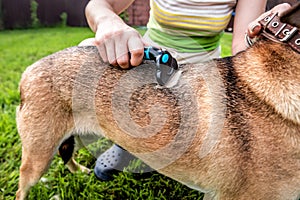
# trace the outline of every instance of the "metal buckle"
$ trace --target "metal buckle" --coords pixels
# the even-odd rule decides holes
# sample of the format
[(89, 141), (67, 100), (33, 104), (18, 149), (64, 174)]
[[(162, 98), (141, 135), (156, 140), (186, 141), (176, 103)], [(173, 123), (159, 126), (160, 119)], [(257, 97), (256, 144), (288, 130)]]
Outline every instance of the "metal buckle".
[(299, 38), (295, 40), (295, 44), (298, 46), (300, 46), (300, 38)]
[(275, 36), (278, 36), (283, 29), (285, 28), (286, 24), (285, 22), (275, 34)]
[(248, 48), (252, 46), (254, 44), (252, 40), (250, 38), (246, 32), (244, 39), (245, 43)]
[(296, 32), (298, 29), (295, 27), (293, 27), (293, 28), (290, 32), (289, 29), (287, 29), (283, 30), (283, 34), (286, 36), (284, 38), (280, 39), (281, 42), (285, 42), (289, 40)]

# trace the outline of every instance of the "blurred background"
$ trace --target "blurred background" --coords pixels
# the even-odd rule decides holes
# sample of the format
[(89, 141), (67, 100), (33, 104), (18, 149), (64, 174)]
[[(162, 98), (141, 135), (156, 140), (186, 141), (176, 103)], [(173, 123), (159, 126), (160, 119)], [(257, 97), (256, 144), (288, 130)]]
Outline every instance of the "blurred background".
[[(63, 24), (69, 26), (87, 26), (87, 24), (84, 13), (84, 9), (89, 0), (0, 0), (0, 30), (7, 29), (26, 28), (46, 26), (55, 26)], [(130, 25), (135, 26), (145, 26), (148, 20), (149, 14), (149, 1), (141, 0), (137, 0), (122, 14), (122, 18)], [(298, 1), (296, 0), (269, 0), (266, 9), (267, 10), (280, 3), (285, 2), (292, 4)], [(232, 31), (232, 23), (230, 23), (228, 30)]]

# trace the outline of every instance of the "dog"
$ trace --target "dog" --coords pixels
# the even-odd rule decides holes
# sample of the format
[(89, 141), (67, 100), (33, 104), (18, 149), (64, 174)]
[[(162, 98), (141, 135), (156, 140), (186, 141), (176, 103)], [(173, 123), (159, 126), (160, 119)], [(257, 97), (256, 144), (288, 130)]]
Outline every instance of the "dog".
[[(17, 125), (22, 143), (22, 160), (20, 171), (19, 188), (16, 195), (16, 199), (25, 199), (30, 189), (40, 178), (47, 169), (59, 147), (74, 135), (83, 136), (91, 133), (102, 134), (141, 159), (153, 169), (190, 187), (205, 193), (205, 199), (237, 200), (260, 199), (283, 200), (300, 198), (300, 69), (299, 63), (300, 55), (296, 50), (300, 40), (296, 38), (292, 46), (282, 42), (272, 41), (263, 37), (250, 48), (232, 57), (223, 58), (200, 64), (189, 64), (179, 69), (165, 86), (159, 86), (153, 77), (155, 69), (147, 64), (128, 70), (123, 70), (112, 67), (102, 61), (95, 47), (72, 47), (53, 54), (38, 61), (26, 69), (20, 82), (20, 104), (17, 110)], [(300, 3), (282, 15), (281, 22), (272, 23), (272, 27), (283, 22), (295, 27), (292, 35), (290, 30), (280, 30), (273, 39), (285, 31), (285, 40), (299, 33), (300, 21)], [(71, 155), (66, 163), (71, 171), (81, 170), (88, 171), (85, 167), (77, 164)], [(264, 22), (274, 19), (269, 16)]]

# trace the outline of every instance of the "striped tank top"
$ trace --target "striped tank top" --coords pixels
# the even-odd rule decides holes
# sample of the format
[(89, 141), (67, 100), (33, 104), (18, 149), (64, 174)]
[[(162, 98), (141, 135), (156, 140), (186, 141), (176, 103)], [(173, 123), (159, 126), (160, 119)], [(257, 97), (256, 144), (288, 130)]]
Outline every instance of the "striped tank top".
[(236, 3), (236, 0), (150, 0), (150, 4), (151, 8), (149, 21), (147, 25), (149, 36), (155, 42), (164, 46), (176, 49), (179, 52), (194, 52), (211, 51), (215, 49), (219, 46), (219, 42), (223, 32), (230, 20), (233, 9)]

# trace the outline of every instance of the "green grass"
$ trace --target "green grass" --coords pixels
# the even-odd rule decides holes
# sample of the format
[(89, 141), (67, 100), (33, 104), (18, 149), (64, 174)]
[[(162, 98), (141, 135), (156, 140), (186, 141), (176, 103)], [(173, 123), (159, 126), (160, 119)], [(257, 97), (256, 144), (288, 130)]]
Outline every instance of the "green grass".
[[(47, 55), (67, 47), (76, 45), (85, 38), (92, 37), (93, 33), (87, 28), (74, 28), (66, 27), (64, 28), (48, 28), (8, 31), (4, 31), (0, 32), (0, 132), (0, 200), (14, 199), (18, 181), (19, 175), (18, 171), (21, 157), (21, 143), (17, 132), (15, 120), (15, 111), (16, 107), (19, 103), (18, 83), (22, 73), (28, 65)], [(53, 161), (48, 172), (44, 176), (48, 180), (45, 182), (40, 182), (31, 189), (29, 199), (49, 199), (58, 195), (62, 199), (201, 199), (202, 195), (198, 192), (155, 172), (141, 174), (127, 173), (122, 173), (116, 177), (115, 181), (105, 182), (98, 181), (93, 174), (89, 175), (81, 173), (71, 174), (63, 164), (62, 160), (57, 155)], [(87, 149), (82, 149), (77, 154), (77, 160), (82, 164), (90, 168), (94, 168), (95, 158)], [(225, 34), (222, 43), (222, 56), (230, 55), (230, 51), (231, 35)], [(102, 151), (109, 146), (104, 140), (105, 145), (98, 148)]]

